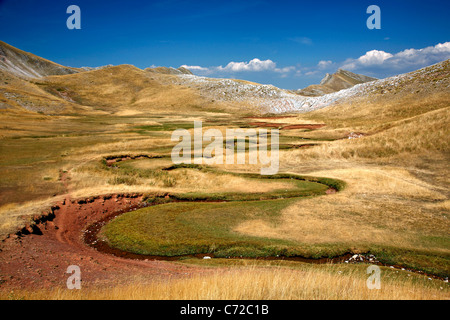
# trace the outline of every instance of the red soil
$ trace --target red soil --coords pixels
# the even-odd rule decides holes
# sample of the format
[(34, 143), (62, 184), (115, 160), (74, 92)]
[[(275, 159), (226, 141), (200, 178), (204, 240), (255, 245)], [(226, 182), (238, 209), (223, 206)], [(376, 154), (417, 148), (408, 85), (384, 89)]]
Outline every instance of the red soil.
[(325, 124), (296, 124), (292, 125), (283, 126), (281, 129), (281, 130), (285, 130), (300, 129), (308, 129), (312, 130), (321, 128), (325, 126)]
[(264, 127), (272, 127), (279, 128), (279, 127), (287, 125), (286, 123), (279, 123), (261, 122), (249, 122), (248, 124), (253, 126)]
[(207, 272), (207, 269), (176, 264), (164, 261), (140, 261), (122, 258), (102, 253), (84, 243), (83, 236), (86, 227), (101, 219), (103, 215), (131, 210), (142, 202), (143, 196), (138, 194), (124, 194), (122, 195), (109, 195), (93, 197), (85, 200), (71, 200), (69, 196), (63, 201), (54, 206), (47, 213), (35, 218), (36, 224), (24, 228), (16, 234), (6, 239), (0, 243), (0, 285), (1, 289), (16, 288), (31, 289), (61, 287), (65, 288), (67, 279), (71, 275), (66, 273), (67, 267), (75, 264), (81, 268), (82, 287), (101, 284), (114, 285), (121, 283), (125, 283), (135, 276), (142, 276), (146, 279), (177, 276), (184, 276), (196, 272)]

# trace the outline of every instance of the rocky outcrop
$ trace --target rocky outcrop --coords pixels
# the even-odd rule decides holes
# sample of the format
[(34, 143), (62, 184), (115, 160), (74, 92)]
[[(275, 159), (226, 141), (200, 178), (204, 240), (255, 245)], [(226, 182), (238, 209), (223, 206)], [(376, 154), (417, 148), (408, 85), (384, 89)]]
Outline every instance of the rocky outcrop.
[(301, 90), (297, 90), (296, 92), (301, 95), (308, 96), (320, 96), (331, 93), (350, 88), (357, 84), (365, 83), (377, 80), (378, 79), (370, 77), (363, 75), (357, 74), (341, 69), (339, 69), (336, 73), (332, 74), (327, 73), (321, 81), (319, 85), (311, 85)]

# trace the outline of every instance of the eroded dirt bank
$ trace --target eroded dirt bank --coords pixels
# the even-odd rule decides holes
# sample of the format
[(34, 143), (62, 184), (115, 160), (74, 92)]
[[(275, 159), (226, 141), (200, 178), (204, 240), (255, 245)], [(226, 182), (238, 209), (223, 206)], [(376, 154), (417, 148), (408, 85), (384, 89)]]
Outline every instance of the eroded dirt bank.
[(1, 287), (42, 288), (57, 286), (64, 287), (69, 276), (66, 272), (68, 265), (78, 265), (81, 269), (83, 285), (102, 284), (118, 284), (136, 276), (160, 277), (171, 276), (183, 276), (196, 272), (207, 272), (207, 270), (161, 261), (137, 261), (118, 257), (100, 252), (84, 243), (83, 236), (86, 227), (110, 214), (119, 214), (142, 206), (143, 195), (137, 194), (118, 194), (93, 197), (83, 200), (72, 200), (68, 198), (54, 206), (40, 217), (35, 217), (36, 224), (29, 225), (0, 243), (0, 277)]

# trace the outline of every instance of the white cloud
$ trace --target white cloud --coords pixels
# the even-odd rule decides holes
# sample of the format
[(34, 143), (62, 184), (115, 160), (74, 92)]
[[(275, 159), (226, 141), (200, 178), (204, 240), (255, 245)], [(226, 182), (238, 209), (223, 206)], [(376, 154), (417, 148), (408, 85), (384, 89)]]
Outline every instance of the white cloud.
[(287, 66), (289, 67), (279, 68), (275, 68), (274, 71), (280, 73), (288, 73), (296, 70), (297, 69), (293, 66)]
[(256, 58), (249, 61), (241, 62), (232, 61), (224, 66), (213, 66), (207, 67), (182, 65), (186, 68), (198, 75), (224, 77), (238, 73), (263, 73), (265, 76), (271, 73), (283, 78), (290, 76), (298, 77), (300, 75), (309, 77), (322, 75), (326, 72), (334, 72), (339, 68), (350, 70), (359, 73), (374, 76), (380, 78), (406, 72), (412, 71), (450, 58), (450, 42), (446, 42), (420, 49), (408, 49), (395, 53), (391, 53), (380, 50), (372, 50), (355, 59), (350, 58), (340, 63), (334, 62), (330, 60), (321, 60), (315, 66), (311, 67), (292, 66), (278, 67), (276, 62), (269, 59), (263, 60)]
[(320, 61), (319, 61), (318, 65), (317, 65), (319, 69), (324, 69), (328, 67), (332, 64), (334, 63), (330, 60), (324, 61), (326, 60), (322, 60)]
[(198, 66), (194, 66), (182, 65), (181, 67), (188, 69), (191, 71), (208, 71), (209, 69), (205, 67)]
[(450, 42), (439, 44), (421, 49), (407, 49), (394, 54), (378, 50), (372, 50), (367, 52), (362, 56), (356, 59), (347, 59), (342, 66), (343, 69), (354, 70), (380, 70), (409, 71), (430, 65), (450, 58)]
[(314, 70), (316, 71), (309, 71), (304, 74), (307, 76), (312, 76), (317, 74), (318, 72), (318, 70)]
[(224, 67), (220, 66), (216, 68), (220, 71), (237, 72), (249, 71), (253, 72), (257, 72), (271, 70), (275, 70), (276, 68), (276, 63), (269, 59), (263, 61), (257, 58), (256, 58), (248, 62), (231, 62), (227, 64), (228, 65)]
[(386, 60), (393, 57), (393, 55), (389, 53), (382, 51), (376, 50), (372, 50), (367, 52), (362, 56), (355, 60), (351, 59), (348, 59), (344, 66), (341, 68), (352, 70), (356, 69), (360, 66), (368, 66), (381, 65)]
[(265, 60), (261, 60), (256, 57), (248, 62), (229, 62), (225, 67), (221, 66), (208, 67), (183, 65), (182, 67), (184, 67), (190, 70), (195, 73), (202, 75), (220, 74), (227, 73), (250, 72), (273, 72), (285, 75), (296, 71), (296, 66), (290, 66), (279, 68), (276, 63), (269, 59)]
[(382, 51), (377, 50), (373, 50), (368, 52), (364, 55), (359, 58), (358, 59), (358, 60), (361, 64), (366, 65), (380, 64), (384, 62), (386, 60), (392, 57), (393, 57), (393, 55), (389, 53)]

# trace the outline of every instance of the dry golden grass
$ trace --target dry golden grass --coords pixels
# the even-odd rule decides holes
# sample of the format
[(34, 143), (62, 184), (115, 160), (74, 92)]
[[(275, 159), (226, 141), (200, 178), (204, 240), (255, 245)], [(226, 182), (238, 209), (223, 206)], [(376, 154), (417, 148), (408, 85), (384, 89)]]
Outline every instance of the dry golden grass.
[(395, 157), (407, 157), (419, 153), (448, 152), (449, 148), (450, 122), (450, 106), (405, 120), (395, 122), (391, 124), (391, 128), (361, 138), (353, 139), (347, 139), (325, 143), (319, 146), (305, 150), (297, 151), (290, 156), (304, 159), (313, 158), (343, 159), (354, 158), (377, 159), (383, 158), (388, 159)]
[(120, 65), (97, 70), (62, 76), (51, 76), (46, 78), (43, 86), (52, 92), (56, 88), (80, 105), (91, 106), (95, 109), (114, 113), (121, 116), (139, 114), (144, 112), (155, 111), (159, 113), (176, 114), (209, 109), (216, 111), (231, 107), (233, 106), (211, 101), (202, 97), (196, 90), (184, 86), (172, 84), (170, 79), (174, 76), (143, 71), (131, 65)]
[(170, 141), (170, 137), (162, 139), (160, 138), (143, 138), (139, 136), (131, 134), (121, 134), (122, 141), (107, 143), (102, 143), (82, 148), (78, 148), (75, 150), (71, 150), (71, 154), (77, 156), (81, 159), (85, 158), (88, 153), (90, 158), (96, 157), (100, 160), (103, 156), (107, 156), (116, 153), (120, 154), (135, 153), (137, 154), (142, 153), (148, 153), (149, 148), (164, 147), (169, 147), (173, 146), (173, 142)]
[(443, 212), (450, 212), (450, 200), (446, 200), (441, 202), (435, 203), (431, 203), (426, 205), (426, 207), (438, 210), (440, 210)]
[(265, 268), (254, 266), (251, 267), (235, 267), (227, 271), (210, 272), (205, 274), (198, 274), (183, 278), (166, 279), (162, 281), (154, 280), (149, 282), (138, 279), (131, 280), (131, 284), (108, 287), (83, 288), (79, 290), (69, 290), (61, 288), (38, 291), (16, 290), (12, 292), (0, 292), (0, 299), (65, 300), (75, 299), (80, 300), (113, 300), (117, 299), (126, 300), (228, 300), (298, 300), (361, 300), (390, 299), (394, 300), (411, 299), (429, 300), (436, 299), (450, 299), (448, 285), (437, 280), (431, 281), (423, 277), (419, 279), (415, 276), (409, 277), (405, 274), (400, 276), (392, 272), (381, 271), (381, 289), (367, 289), (367, 276), (364, 271), (366, 267), (353, 268), (330, 266), (323, 266), (319, 268), (309, 267), (299, 270), (282, 267), (273, 267)]
[[(279, 222), (275, 225), (264, 222), (260, 220), (247, 221), (237, 227), (236, 231), (249, 235), (288, 239), (299, 241), (310, 244), (325, 243), (343, 243), (352, 244), (356, 247), (369, 243), (383, 245), (395, 245), (400, 247), (417, 248), (422, 247), (417, 233), (423, 236), (439, 235), (444, 236), (448, 233), (448, 223), (439, 206), (430, 206), (429, 211), (416, 206), (417, 202), (430, 204), (437, 200), (445, 200), (445, 196), (438, 192), (430, 185), (414, 177), (405, 170), (395, 168), (363, 167), (355, 167), (350, 169), (342, 169), (328, 170), (309, 173), (316, 176), (324, 176), (341, 179), (347, 182), (347, 188), (338, 193), (311, 199), (300, 200), (283, 211)], [(445, 253), (450, 250), (441, 248)], [(423, 243), (423, 248), (427, 248), (427, 244)]]
[(172, 159), (167, 157), (168, 158), (143, 159), (138, 161), (134, 161), (132, 165), (132, 167), (137, 168), (135, 169), (143, 170), (165, 168), (169, 167), (173, 165)]
[(184, 169), (171, 173), (171, 176), (174, 177), (177, 183), (174, 190), (179, 190), (185, 192), (195, 192), (199, 191), (218, 192), (222, 192), (225, 190), (229, 192), (256, 193), (267, 192), (280, 189), (292, 189), (293, 185), (287, 182), (264, 181), (248, 179), (236, 176), (224, 175), (219, 175), (212, 173), (201, 172), (194, 170), (188, 170)]
[(7, 204), (0, 207), (0, 239), (7, 235), (15, 232), (21, 226), (26, 222), (33, 216), (42, 214), (42, 212), (47, 211), (54, 203), (63, 199), (63, 195), (51, 198), (31, 201), (20, 204), (14, 203)]
[[(111, 179), (114, 179), (115, 175), (103, 170), (96, 169), (97, 165), (87, 164), (86, 166), (72, 171), (70, 184), (73, 189), (72, 196), (79, 198), (109, 193), (138, 192), (142, 193), (169, 192), (179, 193), (192, 192), (225, 192), (234, 192), (251, 193), (268, 192), (281, 189), (285, 190), (293, 188), (293, 185), (287, 182), (269, 181), (263, 181), (248, 179), (236, 176), (224, 175), (218, 175), (213, 173), (201, 172), (196, 170), (182, 169), (169, 172), (165, 175), (146, 178), (141, 178), (137, 177), (132, 185), (126, 184), (111, 184)], [(169, 186), (164, 182), (166, 177), (170, 179), (174, 183)]]
[(409, 119), (424, 114), (428, 112), (446, 108), (450, 105), (450, 92), (446, 89), (439, 87), (428, 93), (412, 93), (405, 90), (398, 94), (373, 95), (354, 98), (348, 102), (344, 102), (325, 108), (301, 115), (301, 118), (309, 121), (313, 120), (326, 123), (328, 127), (337, 128), (352, 128), (352, 129), (369, 131), (390, 128), (392, 123)]
[(63, 94), (55, 90), (53, 94), (47, 91), (42, 87), (41, 82), (21, 79), (9, 73), (0, 70), (0, 88), (2, 92), (0, 94), (0, 102), (8, 105), (8, 109), (1, 111), (3, 112), (23, 114), (33, 114), (37, 112), (56, 114), (73, 113), (84, 113), (86, 114), (95, 113), (90, 107), (78, 105), (75, 101), (69, 99)]

